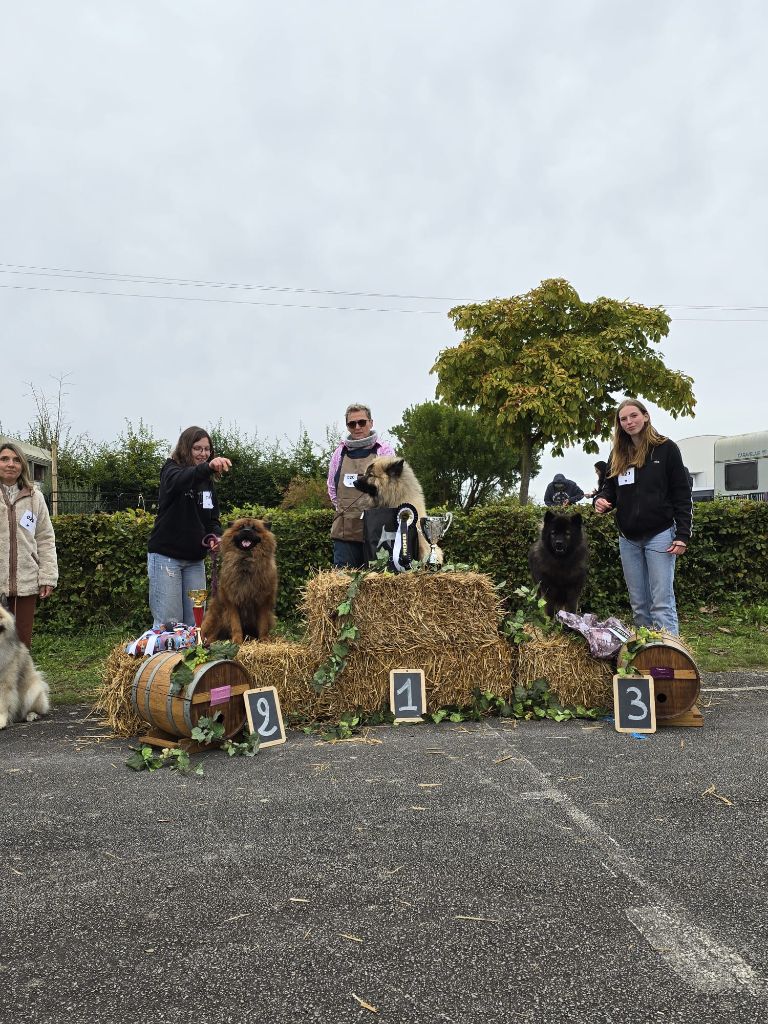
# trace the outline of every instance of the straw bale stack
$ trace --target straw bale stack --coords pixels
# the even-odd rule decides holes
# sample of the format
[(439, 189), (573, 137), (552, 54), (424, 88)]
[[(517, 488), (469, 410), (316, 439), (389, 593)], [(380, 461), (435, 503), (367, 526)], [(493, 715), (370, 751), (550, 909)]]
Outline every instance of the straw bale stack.
[(608, 706), (612, 704), (612, 678), (614, 670), (613, 661), (592, 658), (583, 637), (571, 631), (544, 636), (536, 627), (527, 626), (526, 630), (532, 635), (532, 639), (519, 645), (516, 677), (519, 685), (529, 687), (536, 679), (547, 678), (551, 692), (560, 704), (567, 705), (581, 705), (588, 708)]
[[(340, 631), (337, 608), (346, 596), (351, 576), (341, 571), (318, 572), (306, 585), (303, 606), (308, 631), (304, 643), (249, 641), (241, 646), (237, 659), (249, 670), (256, 686), (276, 686), (283, 714), (310, 721), (319, 718), (335, 720), (345, 712), (356, 709), (371, 713), (389, 705), (389, 673), (394, 668), (424, 669), (428, 711), (448, 705), (470, 704), (476, 687), (510, 699), (514, 651), (498, 632), (500, 603), (490, 578), (480, 573), (437, 573), (373, 574), (364, 579), (354, 601), (351, 619), (360, 630), (345, 666), (333, 684), (317, 694), (312, 687), (312, 676), (330, 653)], [(132, 682), (141, 661), (126, 654), (121, 644), (108, 657), (96, 705), (117, 735), (130, 737), (145, 730), (145, 724), (133, 712), (130, 702)]]
[[(508, 698), (512, 683), (512, 651), (498, 633), (500, 603), (490, 578), (478, 572), (373, 574), (364, 579), (354, 601), (351, 619), (360, 631), (342, 674), (317, 697), (317, 715), (332, 718), (351, 707), (373, 712), (388, 704), (390, 670), (397, 668), (424, 669), (428, 711), (450, 704), (467, 705), (476, 686)], [(342, 572), (321, 572), (309, 580), (304, 592), (303, 609), (307, 624), (306, 646), (314, 652), (318, 664), (326, 659), (339, 632), (337, 609), (347, 593), (349, 575)]]

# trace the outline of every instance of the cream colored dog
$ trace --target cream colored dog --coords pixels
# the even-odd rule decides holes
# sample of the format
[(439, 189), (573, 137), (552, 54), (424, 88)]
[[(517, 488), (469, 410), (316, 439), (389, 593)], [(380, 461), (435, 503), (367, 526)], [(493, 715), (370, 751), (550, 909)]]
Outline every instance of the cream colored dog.
[(31, 721), (48, 712), (50, 708), (48, 684), (34, 665), (28, 649), (17, 637), (14, 616), (0, 604), (0, 730), (14, 721)]

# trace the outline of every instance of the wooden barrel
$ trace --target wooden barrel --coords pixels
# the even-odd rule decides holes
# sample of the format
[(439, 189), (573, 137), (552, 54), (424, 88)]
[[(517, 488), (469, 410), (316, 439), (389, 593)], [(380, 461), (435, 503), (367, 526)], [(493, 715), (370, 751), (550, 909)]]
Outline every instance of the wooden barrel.
[[(657, 640), (650, 641), (633, 656), (631, 663), (641, 674), (653, 676), (654, 682), (656, 717), (661, 719), (674, 717), (691, 710), (699, 696), (700, 688), (700, 675), (691, 651), (680, 638), (665, 635)], [(626, 651), (624, 647), (618, 660), (621, 665)]]
[(131, 701), (134, 711), (153, 727), (173, 737), (190, 737), (200, 717), (211, 717), (218, 712), (224, 725), (224, 738), (231, 738), (243, 730), (246, 724), (245, 704), (242, 695), (252, 684), (250, 675), (240, 663), (230, 660), (219, 660), (198, 666), (190, 683), (177, 696), (172, 693), (171, 671), (184, 655), (180, 651), (161, 652), (144, 660), (135, 675), (132, 686)]

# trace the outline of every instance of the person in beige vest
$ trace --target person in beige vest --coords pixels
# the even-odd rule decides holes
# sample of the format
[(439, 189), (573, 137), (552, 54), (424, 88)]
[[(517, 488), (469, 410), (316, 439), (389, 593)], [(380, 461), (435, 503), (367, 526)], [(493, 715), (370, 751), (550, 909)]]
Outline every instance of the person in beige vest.
[(4, 443), (0, 449), (0, 593), (6, 597), (9, 609), (15, 615), (17, 635), (30, 648), (35, 609), (38, 598), (44, 599), (50, 595), (58, 582), (58, 568), (53, 527), (43, 495), (33, 484), (26, 458), (20, 448), (10, 443)]
[(327, 482), (329, 497), (336, 511), (331, 531), (333, 543), (333, 565), (337, 568), (360, 568), (364, 563), (363, 529), (361, 515), (363, 510), (372, 507), (372, 498), (353, 487), (353, 480), (365, 471), (372, 461), (379, 456), (396, 454), (388, 442), (380, 440), (374, 428), (370, 407), (360, 403), (353, 403), (346, 408), (345, 419), (349, 436), (336, 447), (330, 461)]

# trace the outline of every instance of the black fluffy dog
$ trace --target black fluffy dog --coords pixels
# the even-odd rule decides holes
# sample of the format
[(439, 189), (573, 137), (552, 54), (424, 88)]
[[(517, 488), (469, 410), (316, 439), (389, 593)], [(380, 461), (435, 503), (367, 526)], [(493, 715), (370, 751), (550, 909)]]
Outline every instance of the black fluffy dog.
[(580, 514), (566, 515), (552, 512), (548, 510), (545, 515), (540, 537), (529, 551), (529, 568), (534, 581), (539, 585), (541, 595), (546, 601), (546, 612), (552, 618), (559, 609), (575, 612), (586, 581), (589, 558), (589, 552)]

